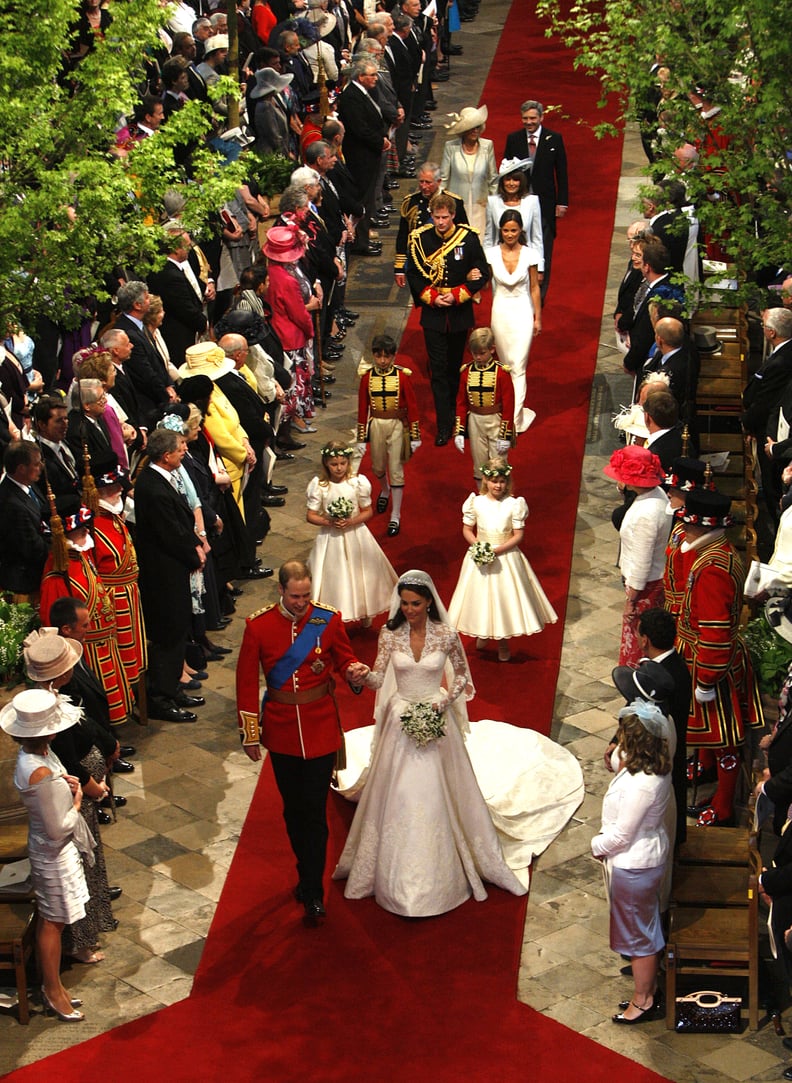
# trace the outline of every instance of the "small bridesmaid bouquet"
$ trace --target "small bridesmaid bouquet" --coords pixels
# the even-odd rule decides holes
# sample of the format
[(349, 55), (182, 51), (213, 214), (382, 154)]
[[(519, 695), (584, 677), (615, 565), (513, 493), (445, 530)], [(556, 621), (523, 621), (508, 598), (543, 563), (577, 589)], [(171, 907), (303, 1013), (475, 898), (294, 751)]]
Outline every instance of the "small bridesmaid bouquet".
[(436, 709), (431, 703), (418, 703), (409, 706), (405, 712), (400, 716), (404, 733), (413, 740), (418, 747), (422, 748), (431, 742), (445, 736), (445, 723), (443, 714)]
[(489, 542), (477, 542), (470, 547), (469, 552), (474, 563), (479, 567), (484, 567), (492, 563), (495, 559), (495, 553), (492, 546)]
[(348, 519), (354, 512), (354, 505), (352, 501), (345, 497), (338, 497), (329, 504), (327, 508), (327, 512), (330, 517), (334, 519)]

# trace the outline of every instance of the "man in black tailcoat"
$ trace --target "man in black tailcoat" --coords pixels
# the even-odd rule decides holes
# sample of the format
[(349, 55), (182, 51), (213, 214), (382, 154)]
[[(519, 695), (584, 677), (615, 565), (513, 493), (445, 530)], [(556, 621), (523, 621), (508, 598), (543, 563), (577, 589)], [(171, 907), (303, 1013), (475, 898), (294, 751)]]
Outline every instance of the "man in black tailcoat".
[(508, 135), (503, 158), (532, 159), (532, 165), (529, 177), (531, 193), (539, 197), (541, 209), (545, 268), (540, 291), (543, 301), (549, 287), (552, 255), (556, 233), (556, 220), (565, 216), (569, 202), (569, 196), (566, 152), (562, 135), (543, 127), (544, 106), (536, 100), (528, 100), (521, 105), (521, 113), (523, 128)]

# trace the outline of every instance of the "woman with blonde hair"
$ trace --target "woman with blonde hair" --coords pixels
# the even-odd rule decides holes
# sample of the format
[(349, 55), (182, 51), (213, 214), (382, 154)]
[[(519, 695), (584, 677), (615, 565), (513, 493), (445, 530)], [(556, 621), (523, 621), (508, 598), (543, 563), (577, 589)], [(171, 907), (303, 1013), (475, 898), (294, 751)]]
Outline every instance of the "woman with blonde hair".
[(487, 106), (463, 108), (460, 114), (453, 114), (453, 123), (446, 127), (447, 135), (451, 137), (445, 145), (441, 163), (441, 188), (459, 195), (463, 201), (472, 227), (483, 236), (485, 229), (488, 194), (495, 192), (498, 174), (492, 141), (482, 137), (488, 114)]

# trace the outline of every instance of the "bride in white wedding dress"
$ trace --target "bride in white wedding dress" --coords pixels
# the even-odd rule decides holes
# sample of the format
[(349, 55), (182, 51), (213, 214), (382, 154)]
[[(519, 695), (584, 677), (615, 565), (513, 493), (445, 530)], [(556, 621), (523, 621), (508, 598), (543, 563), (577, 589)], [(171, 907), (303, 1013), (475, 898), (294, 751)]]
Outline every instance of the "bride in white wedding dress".
[[(429, 576), (420, 570), (404, 573), (394, 591), (389, 620), (381, 632), (377, 660), (365, 683), (378, 690), (373, 743), (370, 729), (347, 733), (350, 765), (340, 778), (340, 792), (354, 800), (362, 792), (349, 836), (332, 878), (346, 880), (346, 898), (374, 897), (383, 908), (403, 916), (422, 917), (445, 913), (472, 897), (481, 902), (487, 897), (485, 881), (518, 895), (527, 893), (527, 866), (564, 824), (583, 796), (582, 775), (575, 759), (561, 749), (557, 750), (575, 766), (560, 772), (552, 756), (546, 761), (554, 779), (551, 819), (558, 824), (543, 841), (527, 840), (519, 828), (525, 821), (526, 790), (503, 789), (491, 768), (492, 756), (484, 754), (483, 787), (506, 796), (486, 802), (462, 737), (468, 726), (465, 702), (475, 694), (464, 652)], [(416, 704), (432, 704), (444, 713), (445, 735), (420, 747), (403, 729), (402, 718)], [(517, 752), (506, 730), (526, 734), (532, 747), (538, 735), (499, 723), (486, 723), (491, 729), (484, 744), (503, 762)], [(546, 814), (548, 793), (532, 794), (531, 821), (535, 829), (538, 802)], [(370, 765), (361, 771), (372, 745)]]

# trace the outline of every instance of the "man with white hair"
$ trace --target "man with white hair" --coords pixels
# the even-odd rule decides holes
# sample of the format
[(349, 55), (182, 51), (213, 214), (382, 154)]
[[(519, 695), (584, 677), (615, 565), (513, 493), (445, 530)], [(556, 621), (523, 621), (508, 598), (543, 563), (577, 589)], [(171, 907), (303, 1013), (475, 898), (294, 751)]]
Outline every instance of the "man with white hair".
[(358, 187), (358, 192), (366, 213), (357, 228), (355, 243), (352, 250), (360, 255), (379, 256), (383, 252), (381, 243), (371, 241), (369, 235), (371, 221), (376, 211), (376, 189), (382, 155), (392, 146), (387, 136), (387, 124), (376, 98), (376, 90), (379, 74), (377, 61), (371, 57), (363, 57), (351, 66), (350, 81), (338, 99), (337, 111), (346, 131), (344, 150), (347, 163)]

